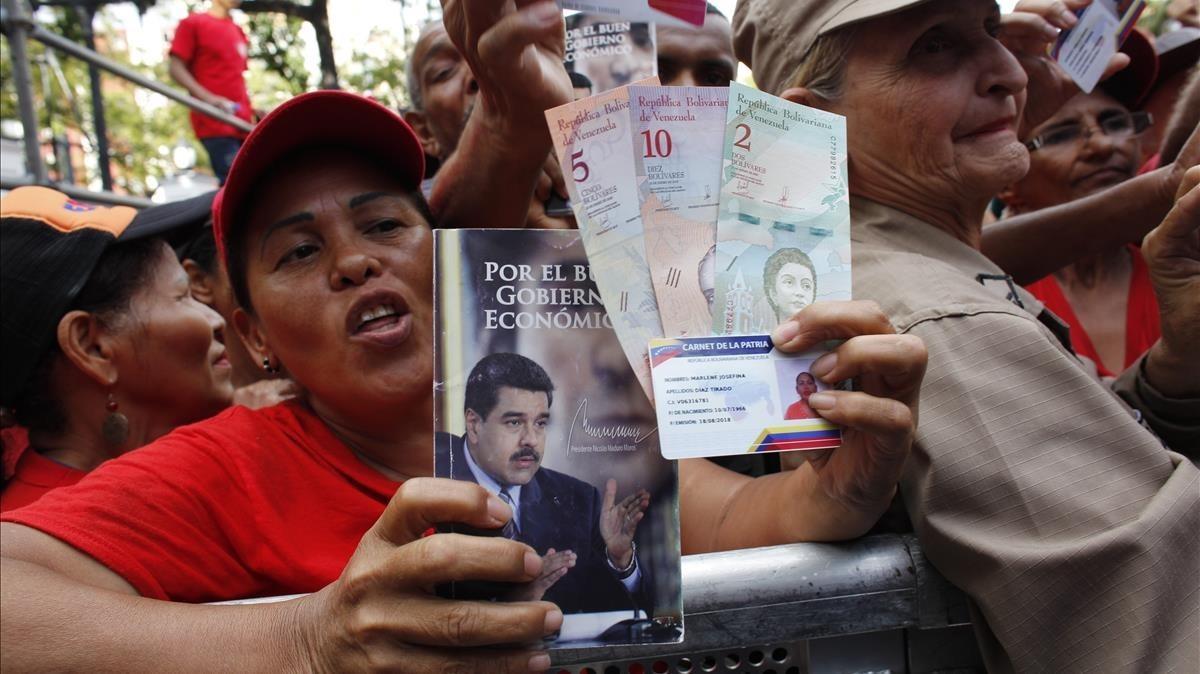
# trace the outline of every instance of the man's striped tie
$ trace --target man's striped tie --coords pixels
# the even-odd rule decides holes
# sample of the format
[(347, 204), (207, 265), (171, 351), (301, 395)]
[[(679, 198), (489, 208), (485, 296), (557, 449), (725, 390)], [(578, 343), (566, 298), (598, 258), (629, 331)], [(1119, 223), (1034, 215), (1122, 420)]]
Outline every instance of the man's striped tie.
[(499, 493), (499, 497), (509, 506), (513, 513), (513, 517), (504, 525), (502, 532), (503, 536), (509, 539), (516, 539), (520, 532), (519, 526), (517, 523), (517, 511), (515, 503), (508, 491), (509, 487), (503, 487)]

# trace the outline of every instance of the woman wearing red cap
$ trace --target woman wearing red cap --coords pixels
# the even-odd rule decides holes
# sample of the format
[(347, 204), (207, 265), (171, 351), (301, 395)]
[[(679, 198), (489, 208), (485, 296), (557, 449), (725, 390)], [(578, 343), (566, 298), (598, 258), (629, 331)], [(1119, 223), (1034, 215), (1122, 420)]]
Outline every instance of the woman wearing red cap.
[(3, 405), (28, 433), (29, 446), (4, 447), (6, 452), (20, 452), (13, 475), (0, 495), (0, 512), (30, 504), (53, 489), (75, 483), (105, 461), (142, 446), (180, 426), (212, 416), (231, 403), (230, 367), (220, 340), (225, 325), (219, 315), (190, 297), (186, 275), (169, 247), (128, 208), (101, 208), (75, 202), (59, 192), (39, 186), (16, 189), (1, 201), (0, 236), (3, 242)]
[[(512, 515), (503, 502), (475, 484), (426, 478), (432, 471), (432, 230), (419, 190), (423, 155), (414, 134), (391, 111), (348, 93), (319, 92), (292, 99), (263, 120), (243, 145), (216, 209), (216, 229), (240, 303), (236, 328), (266, 370), (285, 366), (304, 392), (300, 398), (262, 411), (234, 408), (209, 422), (182, 429), (136, 455), (111, 464), (88, 481), (7, 518), (3, 526), (5, 664), (67, 668), (85, 653), (92, 666), (131, 669), (170, 666), (194, 668), (537, 672), (550, 666), (547, 654), (512, 645), (534, 643), (562, 625), (562, 613), (548, 602), (459, 602), (435, 597), (434, 587), (452, 580), (530, 581), (539, 575), (543, 561), (532, 548), (504, 538), (421, 534), (438, 523), (457, 522), (494, 530)], [(818, 465), (753, 481), (702, 461), (682, 466), (683, 547), (695, 551), (860, 535), (890, 503), (910, 441), (925, 353), (918, 339), (895, 336), (876, 308), (864, 303), (817, 303), (797, 316), (784, 343), (800, 349), (834, 337), (848, 340), (821, 367), (826, 381), (857, 377), (863, 389), (811, 400), (823, 416), (847, 427), (845, 446)], [(519, 30), (557, 46), (557, 56), (536, 59), (570, 91), (561, 65), (562, 27), (543, 20), (548, 8), (494, 13), (493, 2), (447, 6), (447, 25)], [(313, 591), (294, 601), (259, 606), (192, 606), (144, 598), (192, 602)], [(54, 647), (64, 626), (84, 649)], [(468, 44), (504, 43), (468, 35)], [(548, 136), (532, 155), (546, 156)], [(496, 114), (484, 102), (474, 115)], [(475, 13), (464, 25), (455, 12)], [(136, 483), (137, 494), (115, 486)]]

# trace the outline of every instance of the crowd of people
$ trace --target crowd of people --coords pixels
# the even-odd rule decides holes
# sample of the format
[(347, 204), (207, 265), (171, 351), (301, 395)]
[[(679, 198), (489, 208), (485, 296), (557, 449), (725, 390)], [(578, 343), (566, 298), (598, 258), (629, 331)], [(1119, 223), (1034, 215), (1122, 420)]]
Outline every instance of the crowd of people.
[[(516, 507), (485, 481), (445, 481), (433, 475), (433, 228), (575, 226), (551, 205), (566, 194), (542, 113), (579, 95), (563, 64), (564, 21), (553, 1), (443, 0), (443, 19), (423, 27), (407, 65), (413, 106), (402, 115), (350, 92), (322, 91), (297, 96), (265, 115), (236, 147), (220, 192), (141, 211), (85, 205), (49, 188), (19, 188), (1, 201), (5, 487), (0, 498), (4, 661), (11, 669), (280, 669), (442, 671), (544, 671), (552, 661), (537, 643), (563, 625), (563, 607), (547, 601), (463, 601), (438, 596), (434, 588), (449, 581), (554, 582), (571, 572), (562, 556), (508, 538), (429, 533), (439, 523), (502, 530)], [(1023, 0), (1007, 15), (988, 0), (739, 0), (732, 18), (710, 9), (701, 28), (659, 28), (657, 46), (662, 84), (725, 86), (741, 61), (764, 92), (847, 117), (855, 302), (812, 302), (814, 281), (779, 296), (773, 342), (786, 352), (844, 340), (796, 378), (797, 416), (818, 415), (845, 428), (841, 449), (753, 477), (700, 458), (679, 463), (681, 544), (686, 554), (862, 536), (891, 508), (905, 511), (928, 559), (971, 598), (980, 650), (992, 671), (1195, 671), (1200, 668), (1200, 106), (1199, 28), (1175, 40), (1172, 57), (1140, 33), (1109, 63), (1109, 79), (1085, 95), (1046, 54), (1088, 0)], [(291, 601), (233, 606), (200, 603), (304, 593)], [(177, 35), (171, 58), (187, 62), (194, 50)]]

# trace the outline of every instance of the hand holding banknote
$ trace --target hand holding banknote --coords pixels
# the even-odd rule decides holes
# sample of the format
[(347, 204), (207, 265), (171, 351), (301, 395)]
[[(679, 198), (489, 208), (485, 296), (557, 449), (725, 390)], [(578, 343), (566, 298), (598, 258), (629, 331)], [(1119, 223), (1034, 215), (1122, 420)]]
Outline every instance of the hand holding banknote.
[(831, 506), (830, 519), (823, 524), (846, 535), (859, 535), (867, 530), (889, 506), (911, 445), (917, 422), (919, 392), (927, 361), (926, 347), (917, 336), (896, 334), (886, 316), (873, 301), (815, 302), (778, 327), (771, 335), (777, 349), (788, 353), (811, 349), (828, 340), (845, 340), (840, 346), (815, 361), (809, 371), (821, 381), (830, 385), (850, 379), (855, 383), (854, 391), (825, 390), (812, 394), (807, 402), (820, 416), (843, 427), (842, 447), (822, 455), (810, 457), (809, 464), (816, 473), (819, 488)]

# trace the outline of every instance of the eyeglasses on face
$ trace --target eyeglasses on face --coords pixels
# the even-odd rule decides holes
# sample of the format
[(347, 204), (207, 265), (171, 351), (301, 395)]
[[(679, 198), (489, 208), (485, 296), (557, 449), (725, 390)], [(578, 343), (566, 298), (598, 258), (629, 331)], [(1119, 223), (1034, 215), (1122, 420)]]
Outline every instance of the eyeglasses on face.
[(1050, 129), (1025, 143), (1030, 152), (1048, 147), (1063, 146), (1091, 136), (1097, 126), (1102, 134), (1114, 138), (1122, 138), (1137, 135), (1143, 132), (1153, 124), (1153, 118), (1149, 112), (1124, 112), (1110, 111), (1099, 115), (1096, 126), (1080, 122), (1067, 123)]

